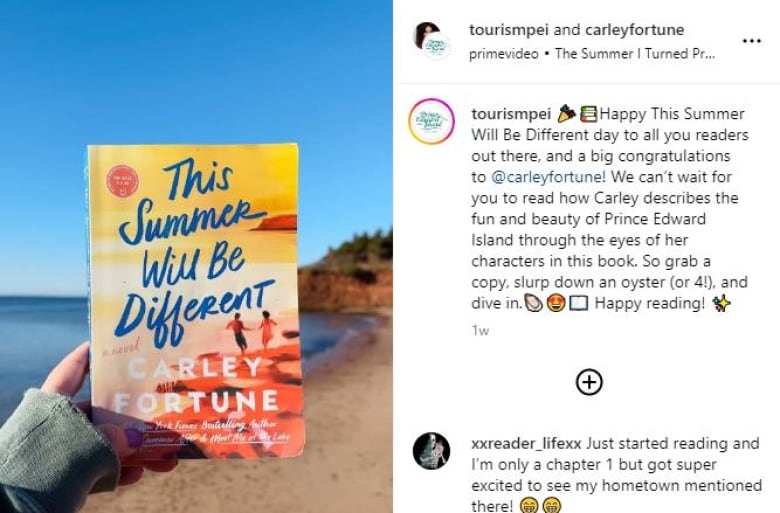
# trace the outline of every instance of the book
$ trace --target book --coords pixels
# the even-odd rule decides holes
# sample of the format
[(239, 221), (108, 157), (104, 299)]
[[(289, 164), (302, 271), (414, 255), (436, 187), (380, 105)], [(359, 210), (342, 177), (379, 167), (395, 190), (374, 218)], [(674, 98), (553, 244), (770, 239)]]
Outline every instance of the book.
[(210, 146), (180, 145), (90, 146), (88, 150), (87, 185), (92, 416), (95, 424), (112, 423), (124, 428), (131, 446), (139, 448), (131, 463), (172, 458), (223, 458), (292, 457), (302, 453), (305, 436), (297, 284), (297, 180), (298, 152), (296, 144)]
[(590, 106), (581, 106), (581, 116), (580, 118), (582, 122), (589, 123), (598, 121), (598, 112), (596, 106), (588, 105)]

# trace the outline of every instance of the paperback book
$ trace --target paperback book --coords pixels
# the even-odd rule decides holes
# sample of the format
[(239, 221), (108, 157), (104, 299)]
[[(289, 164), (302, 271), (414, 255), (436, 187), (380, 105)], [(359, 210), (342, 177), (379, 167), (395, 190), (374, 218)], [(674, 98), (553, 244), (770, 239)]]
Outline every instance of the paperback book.
[(87, 176), (92, 421), (123, 426), (131, 446), (139, 448), (132, 461), (150, 461), (171, 458), (245, 458), (298, 456), (304, 447), (303, 398), (297, 286), (297, 226), (298, 156), (296, 144), (199, 146), (183, 145), (89, 146)]

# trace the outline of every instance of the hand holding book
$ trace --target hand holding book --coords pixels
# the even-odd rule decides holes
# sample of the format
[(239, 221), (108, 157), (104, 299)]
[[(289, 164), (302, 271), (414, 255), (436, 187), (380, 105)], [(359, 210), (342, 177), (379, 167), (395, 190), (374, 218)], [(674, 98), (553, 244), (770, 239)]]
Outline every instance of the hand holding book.
[(90, 352), (88, 343), (84, 343), (69, 354), (51, 371), (41, 388), (28, 390), (12, 415), (0, 428), (0, 511), (79, 511), (85, 504), (88, 494), (114, 490), (118, 486), (130, 485), (138, 481), (146, 470), (168, 472), (177, 466), (177, 459), (149, 462), (142, 465), (122, 466), (120, 462), (136, 453), (140, 440), (135, 439), (119, 426), (112, 424), (94, 425), (91, 421), (91, 407), (89, 402), (74, 403), (72, 399), (80, 390), (89, 371)]
[[(80, 391), (89, 369), (89, 343), (85, 342), (65, 357), (51, 372), (41, 387), (41, 391), (59, 394), (70, 399)], [(110, 444), (120, 462), (136, 453), (136, 444), (121, 427), (111, 424), (101, 424), (94, 426)], [(149, 462), (136, 466), (122, 466), (118, 486), (124, 486), (132, 484), (140, 480), (145, 469), (157, 472), (167, 472), (172, 470), (179, 464), (176, 458), (170, 460)], [(89, 400), (75, 404), (89, 417)], [(69, 443), (66, 439), (63, 443)]]

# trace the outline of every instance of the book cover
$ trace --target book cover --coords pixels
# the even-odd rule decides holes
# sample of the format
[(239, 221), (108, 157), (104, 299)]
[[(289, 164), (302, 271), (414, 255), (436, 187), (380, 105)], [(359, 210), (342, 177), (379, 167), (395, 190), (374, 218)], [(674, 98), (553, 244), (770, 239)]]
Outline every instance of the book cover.
[(89, 146), (87, 180), (92, 409), (94, 422), (122, 425), (132, 446), (140, 447), (133, 462), (171, 458), (224, 458), (289, 457), (301, 454), (304, 444), (303, 396), (297, 286), (297, 146), (293, 144), (267, 145), (195, 146), (181, 145)]

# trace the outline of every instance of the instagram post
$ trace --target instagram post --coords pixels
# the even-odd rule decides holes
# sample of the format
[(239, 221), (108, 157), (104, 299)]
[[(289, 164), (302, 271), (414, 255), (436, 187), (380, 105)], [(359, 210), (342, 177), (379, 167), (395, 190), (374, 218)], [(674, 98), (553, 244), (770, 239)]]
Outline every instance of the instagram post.
[(502, 0), (473, 3), (396, 0), (362, 4), (340, 0), (327, 4), (164, 2), (9, 3), (0, 7), (3, 186), (0, 190), (0, 336), (0, 511), (12, 513), (341, 512), (591, 513), (772, 510), (779, 500), (773, 297), (780, 288), (773, 212), (780, 184), (774, 169), (776, 104), (780, 91), (774, 5), (758, 2), (573, 2), (523, 4)]
[[(392, 4), (384, 1), (355, 11), (350, 2), (306, 7), (258, 2), (87, 3), (3, 4), (0, 55), (4, 71), (0, 107), (5, 121), (0, 151), (7, 165), (0, 199), (3, 237), (0, 278), (0, 511), (66, 513), (89, 512), (391, 511), (392, 507), (393, 222), (392, 213)], [(355, 125), (356, 113), (371, 113), (369, 125)]]

